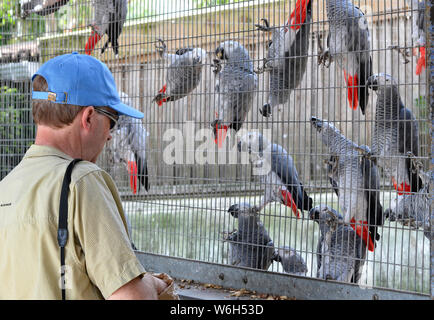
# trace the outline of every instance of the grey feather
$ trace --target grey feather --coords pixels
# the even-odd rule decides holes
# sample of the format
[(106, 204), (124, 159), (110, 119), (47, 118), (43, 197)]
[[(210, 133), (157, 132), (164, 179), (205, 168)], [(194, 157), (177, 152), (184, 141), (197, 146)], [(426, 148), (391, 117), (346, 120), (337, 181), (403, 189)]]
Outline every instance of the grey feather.
[[(111, 158), (114, 163), (121, 163), (128, 165), (128, 161), (135, 161), (137, 165), (137, 173), (140, 184), (139, 187), (143, 186), (147, 192), (150, 188), (150, 187), (146, 148), (147, 138), (149, 135), (142, 122), (143, 120), (121, 115), (117, 124), (112, 134), (112, 139), (107, 145), (107, 149)], [(130, 99), (126, 94), (121, 92), (120, 95), (122, 102), (128, 105), (132, 105)]]
[(163, 41), (159, 40), (162, 44), (160, 48), (158, 46), (160, 55), (169, 63), (166, 74), (166, 92), (161, 92), (154, 97), (154, 101), (158, 102), (164, 99), (167, 101), (175, 101), (184, 98), (194, 90), (199, 84), (201, 80), (203, 67), (207, 56), (206, 51), (200, 48), (182, 48), (177, 50), (175, 54), (171, 54), (167, 53), (167, 48)]
[(69, 0), (20, 0), (21, 14), (21, 18), (25, 18), (32, 13), (37, 14), (41, 16), (45, 16), (53, 13), (59, 10), (63, 6), (69, 2)]
[(268, 202), (276, 201), (284, 203), (284, 200), (281, 194), (282, 190), (289, 191), (298, 209), (303, 210), (311, 210), (313, 201), (306, 192), (300, 179), (292, 158), (282, 146), (272, 143), (261, 134), (257, 132), (249, 132), (241, 138), (239, 142), (239, 152), (249, 152), (250, 162), (257, 166), (264, 166), (265, 169), (262, 176), (262, 181), (265, 187), (264, 196), (261, 201), (259, 208), (263, 208)]
[(429, 179), (419, 191), (415, 194), (405, 194), (397, 198), (394, 206), (386, 210), (385, 214), (389, 219), (391, 221), (396, 221), (413, 229), (417, 229), (420, 228), (424, 230), (424, 234), (428, 239), (432, 240), (432, 233), (430, 223), (430, 216), (432, 216), (432, 210), (430, 210), (431, 200), (430, 190), (434, 187), (434, 173), (432, 170), (429, 175)]
[(339, 206), (343, 215), (344, 222), (349, 223), (353, 220), (367, 222), (369, 226), (372, 241), (379, 240), (379, 236), (376, 231), (376, 226), (383, 225), (383, 209), (379, 200), (379, 176), (375, 164), (365, 156), (370, 153), (370, 149), (365, 146), (359, 146), (349, 139), (344, 136), (333, 124), (312, 116), (311, 123), (317, 129), (324, 144), (328, 147), (329, 151), (335, 162), (331, 167), (330, 175), (334, 184), (332, 184), (333, 188), (337, 188)]
[(366, 86), (366, 81), (372, 74), (372, 60), (370, 54), (370, 33), (368, 28), (368, 24), (363, 12), (349, 0), (327, 0), (326, 5), (327, 15), (329, 22), (329, 29), (328, 42), (329, 48), (325, 54), (332, 60), (335, 60), (342, 69), (349, 75), (355, 76), (357, 73), (359, 81), (358, 96), (361, 112), (365, 115), (365, 110), (368, 103), (369, 92)]
[(226, 126), (237, 131), (241, 128), (245, 120), (253, 102), (254, 94), (257, 87), (257, 76), (253, 69), (253, 65), (248, 52), (241, 44), (235, 41), (227, 41), (220, 43), (216, 50), (217, 58), (224, 62), (224, 66), (216, 76), (215, 94), (216, 118), (211, 124), (216, 137), (216, 125)]
[(277, 254), (276, 261), (280, 262), (285, 272), (288, 273), (302, 276), (306, 275), (308, 270), (305, 262), (301, 255), (294, 249), (288, 246), (283, 247), (278, 249)]
[(406, 0), (407, 3), (411, 10), (412, 20), (412, 32), (413, 30), (412, 36), (413, 40), (417, 46), (425, 46), (426, 44), (425, 19), (425, 15), (426, 1), (412, 0)]
[(417, 192), (422, 186), (421, 179), (414, 172), (407, 154), (409, 152), (418, 157), (419, 142), (418, 139), (419, 134), (418, 124), (411, 111), (404, 106), (401, 98), (396, 80), (391, 76), (387, 74), (375, 74), (368, 79), (368, 86), (377, 93), (377, 98), (375, 118), (374, 131), (372, 138), (372, 152), (376, 157), (377, 163), (384, 171), (389, 178), (393, 178), (397, 181), (398, 185), (404, 182), (411, 186), (411, 192)]
[(310, 1), (307, 6), (306, 19), (304, 23), (298, 31), (294, 31), (288, 26), (274, 28), (272, 35), (272, 40), (268, 50), (263, 70), (267, 70), (269, 74), (269, 90), (267, 93), (267, 104), (260, 109), (261, 114), (267, 117), (271, 115), (272, 108), (278, 105), (286, 103), (288, 101), (291, 91), (299, 86), (306, 70), (307, 64), (309, 45), (309, 40), (312, 17), (311, 7), (312, 1)]
[(240, 204), (232, 205), (228, 210), (234, 218), (238, 218), (238, 229), (226, 237), (225, 241), (229, 242), (229, 263), (238, 266), (267, 270), (275, 258), (276, 254), (273, 242), (263, 224), (260, 220), (257, 209), (244, 202)]
[(338, 212), (326, 205), (321, 205), (312, 209), (309, 215), (311, 219), (319, 224), (320, 232), (317, 248), (317, 277), (323, 279), (357, 283), (360, 279), (362, 268), (366, 255), (366, 247), (364, 243), (351, 227), (343, 222), (342, 216)]

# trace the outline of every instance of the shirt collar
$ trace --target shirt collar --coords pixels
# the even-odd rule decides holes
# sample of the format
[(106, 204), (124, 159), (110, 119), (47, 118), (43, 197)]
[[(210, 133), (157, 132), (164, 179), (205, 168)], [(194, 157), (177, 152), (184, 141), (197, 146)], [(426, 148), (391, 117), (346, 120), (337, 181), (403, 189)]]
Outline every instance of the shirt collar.
[(68, 160), (73, 160), (73, 158), (54, 147), (43, 145), (38, 145), (34, 144), (30, 146), (30, 147), (27, 151), (24, 157), (25, 158), (41, 157), (48, 156), (55, 156)]

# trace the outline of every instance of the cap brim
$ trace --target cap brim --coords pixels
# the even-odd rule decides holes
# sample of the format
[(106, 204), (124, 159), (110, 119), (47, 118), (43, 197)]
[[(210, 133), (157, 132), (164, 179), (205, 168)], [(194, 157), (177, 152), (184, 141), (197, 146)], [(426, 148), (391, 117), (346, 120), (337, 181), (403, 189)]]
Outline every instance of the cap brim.
[(120, 115), (124, 115), (139, 119), (142, 119), (144, 116), (145, 115), (141, 112), (125, 104), (121, 103), (114, 105), (110, 105), (109, 107), (117, 111)]

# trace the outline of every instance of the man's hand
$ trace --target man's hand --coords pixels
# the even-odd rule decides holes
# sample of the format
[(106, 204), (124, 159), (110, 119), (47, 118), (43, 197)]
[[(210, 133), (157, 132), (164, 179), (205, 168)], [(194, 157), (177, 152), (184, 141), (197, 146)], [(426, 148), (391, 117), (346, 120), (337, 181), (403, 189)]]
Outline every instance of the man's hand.
[[(138, 277), (132, 280), (114, 292), (108, 299), (111, 300), (158, 300), (160, 294), (164, 292), (173, 282), (173, 281), (168, 275), (164, 274), (160, 274), (154, 275), (150, 273), (146, 273), (143, 277)], [(171, 294), (175, 300), (177, 296), (174, 292)]]

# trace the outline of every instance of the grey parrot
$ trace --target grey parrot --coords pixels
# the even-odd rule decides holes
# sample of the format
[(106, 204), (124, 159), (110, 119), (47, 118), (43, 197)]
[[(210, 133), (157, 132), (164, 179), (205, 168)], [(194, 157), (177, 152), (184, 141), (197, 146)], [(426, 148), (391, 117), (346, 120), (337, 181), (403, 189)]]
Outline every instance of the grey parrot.
[(273, 201), (277, 201), (291, 208), (294, 214), (299, 218), (299, 210), (305, 210), (309, 211), (312, 207), (313, 201), (306, 192), (303, 185), (299, 179), (297, 171), (292, 158), (283, 147), (277, 144), (273, 144), (269, 141), (261, 134), (257, 132), (249, 132), (240, 139), (237, 146), (239, 152), (248, 152), (250, 161), (254, 166), (259, 167), (269, 166), (269, 170), (262, 175), (262, 182), (265, 188), (264, 195), (259, 206), (260, 210), (268, 203)]
[(375, 247), (375, 240), (379, 240), (379, 235), (377, 232), (377, 226), (383, 225), (383, 209), (380, 202), (379, 191), (379, 177), (377, 168), (374, 162), (369, 159), (368, 154), (372, 151), (366, 146), (359, 146), (347, 138), (331, 123), (312, 116), (311, 122), (320, 134), (322, 142), (328, 147), (331, 156), (329, 163), (329, 174), (333, 188), (337, 194), (338, 198), (339, 206), (343, 215), (344, 222), (351, 225), (355, 230), (358, 235), (362, 238), (370, 251), (374, 251)]
[(45, 16), (53, 13), (57, 11), (63, 6), (69, 2), (69, 0), (20, 0), (21, 14), (21, 18), (25, 18), (32, 13), (37, 14), (41, 16)]
[(321, 44), (319, 47), (319, 64), (322, 63), (327, 66), (334, 60), (344, 72), (344, 76), (348, 89), (348, 99), (350, 108), (355, 109), (360, 105), (361, 112), (364, 116), (366, 107), (368, 103), (369, 92), (366, 86), (367, 79), (372, 75), (372, 59), (370, 55), (370, 33), (368, 28), (368, 24), (363, 12), (358, 8), (349, 0), (326, 0), (327, 15), (329, 22), (329, 31), (327, 40), (328, 46), (327, 50), (323, 52)]
[(263, 68), (258, 72), (268, 71), (269, 75), (269, 88), (267, 102), (259, 111), (265, 117), (271, 117), (273, 107), (287, 102), (290, 96), (291, 91), (299, 86), (306, 70), (307, 64), (309, 45), (309, 40), (312, 17), (312, 1), (308, 0), (298, 0), (293, 13), (295, 16), (295, 22), (299, 25), (291, 25), (291, 17), (287, 22), (283, 28), (270, 28), (267, 19), (262, 19), (265, 25), (256, 25), (260, 31), (272, 31), (272, 38), (264, 64)]
[(299, 253), (296, 252), (296, 250), (288, 246), (281, 247), (283, 248), (278, 248), (275, 260), (281, 263), (284, 271), (291, 274), (303, 276), (307, 273), (308, 269), (304, 260)]
[(158, 39), (161, 45), (157, 47), (160, 56), (169, 62), (166, 77), (166, 83), (159, 91), (153, 100), (160, 106), (165, 102), (177, 100), (183, 98), (193, 91), (197, 87), (201, 80), (202, 69), (207, 56), (206, 51), (200, 48), (185, 48), (179, 49), (173, 54), (167, 54), (167, 47), (163, 40)]
[(432, 235), (430, 221), (430, 215), (431, 217), (431, 221), (434, 221), (433, 212), (430, 208), (431, 204), (431, 195), (430, 193), (434, 186), (434, 171), (430, 171), (427, 179), (424, 179), (424, 186), (415, 194), (404, 194), (396, 199), (395, 206), (385, 210), (385, 216), (391, 221), (397, 221), (404, 225), (407, 225), (414, 229), (421, 228), (424, 230), (424, 234), (428, 239), (432, 240)]
[(311, 210), (309, 214), (310, 219), (319, 224), (320, 233), (317, 246), (317, 277), (322, 279), (356, 283), (359, 281), (366, 256), (366, 245), (350, 225), (344, 223), (342, 216), (335, 210), (326, 205), (319, 205)]
[[(107, 145), (109, 156), (114, 163), (123, 163), (126, 165), (130, 175), (130, 186), (133, 193), (136, 194), (138, 189), (139, 191), (142, 185), (146, 191), (149, 191), (150, 186), (146, 150), (146, 142), (149, 134), (143, 125), (141, 119), (137, 119), (121, 115), (113, 133), (111, 141)], [(132, 105), (128, 97), (125, 93), (121, 92), (120, 97), (123, 102), (128, 105)], [(137, 178), (140, 183), (138, 184)]]
[(91, 34), (85, 46), (85, 53), (90, 55), (94, 49), (98, 41), (106, 34), (108, 35), (108, 39), (102, 49), (102, 53), (107, 49), (109, 41), (111, 44), (115, 55), (118, 56), (119, 52), (119, 45), (118, 40), (123, 28), (126, 18), (128, 9), (127, 0), (93, 0), (94, 14), (94, 19), (91, 26), (92, 30)]
[(417, 157), (419, 148), (418, 135), (418, 124), (410, 110), (405, 107), (401, 99), (397, 83), (389, 74), (377, 74), (372, 76), (368, 80), (368, 86), (377, 93), (377, 97), (374, 130), (372, 138), (372, 154), (374, 155), (378, 165), (383, 168), (384, 172), (392, 181), (395, 188), (400, 195), (406, 192), (418, 192), (422, 186), (422, 179), (418, 176), (416, 168), (412, 166), (413, 162), (409, 154)]
[[(419, 49), (420, 56), (419, 57), (416, 69), (416, 75), (420, 75), (426, 66), (426, 49), (425, 14), (425, 10), (426, 6), (425, 1), (413, 0), (406, 0), (412, 10), (412, 25), (413, 31), (412, 36), (414, 43)], [(414, 50), (412, 54), (417, 55), (417, 50)]]
[(259, 212), (257, 208), (247, 203), (233, 204), (228, 210), (231, 215), (238, 220), (238, 229), (226, 236), (224, 240), (229, 242), (229, 263), (238, 266), (267, 270), (272, 263), (276, 258), (277, 253), (274, 247), (274, 244), (263, 224), (258, 217)]
[[(216, 118), (211, 124), (214, 134), (216, 144), (220, 147), (225, 139), (228, 129), (231, 128), (237, 132), (239, 131), (245, 120), (253, 102), (254, 95), (258, 81), (257, 76), (253, 69), (253, 65), (248, 52), (241, 44), (235, 41), (224, 41), (214, 50), (217, 58), (217, 68), (219, 69), (216, 75), (217, 80), (215, 85), (216, 99), (215, 103), (217, 110), (215, 114)], [(221, 62), (225, 62), (222, 70), (221, 67)]]

